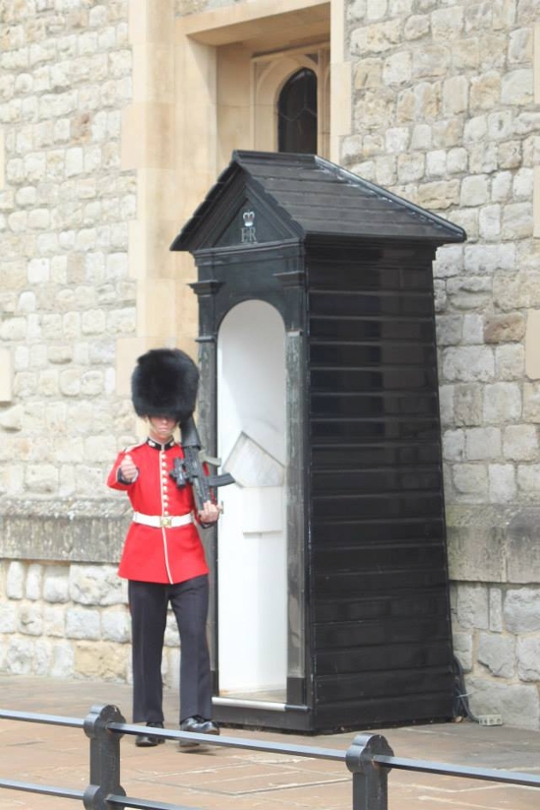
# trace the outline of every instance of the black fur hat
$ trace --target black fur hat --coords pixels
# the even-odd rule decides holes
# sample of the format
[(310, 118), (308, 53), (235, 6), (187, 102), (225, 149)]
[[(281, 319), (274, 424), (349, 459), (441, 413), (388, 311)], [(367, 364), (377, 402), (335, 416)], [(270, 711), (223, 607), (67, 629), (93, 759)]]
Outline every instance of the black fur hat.
[(169, 416), (182, 423), (191, 416), (195, 408), (199, 375), (197, 367), (191, 358), (181, 350), (164, 348), (151, 350), (139, 357), (131, 381), (133, 406), (138, 416)]

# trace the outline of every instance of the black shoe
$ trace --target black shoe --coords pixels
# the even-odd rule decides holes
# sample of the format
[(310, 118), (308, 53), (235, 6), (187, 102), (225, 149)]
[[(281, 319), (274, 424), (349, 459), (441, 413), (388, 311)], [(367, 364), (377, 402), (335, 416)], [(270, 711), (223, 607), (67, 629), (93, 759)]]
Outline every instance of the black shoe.
[[(188, 717), (180, 723), (180, 730), (182, 731), (214, 735), (219, 734), (219, 728), (213, 721), (205, 719), (199, 716), (195, 716), (193, 717)], [(179, 747), (183, 749), (188, 748), (194, 748), (200, 745), (199, 741), (179, 740)]]
[(213, 735), (220, 735), (220, 729), (214, 721), (201, 719), (201, 733)]
[[(135, 745), (138, 747), (152, 747), (156, 746), (165, 742), (164, 738), (159, 737), (149, 734), (140, 734), (136, 736)], [(163, 729), (163, 722), (149, 722), (146, 724), (148, 728), (159, 728)]]

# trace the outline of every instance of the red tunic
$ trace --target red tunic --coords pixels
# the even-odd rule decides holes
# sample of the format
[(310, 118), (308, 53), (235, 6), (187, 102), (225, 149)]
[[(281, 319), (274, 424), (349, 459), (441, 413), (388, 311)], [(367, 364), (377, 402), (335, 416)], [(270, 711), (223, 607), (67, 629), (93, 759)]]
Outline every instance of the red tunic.
[[(183, 458), (183, 449), (175, 441), (163, 446), (149, 439), (143, 443), (127, 449), (119, 454), (107, 480), (107, 485), (114, 489), (126, 491), (135, 512), (153, 516), (178, 516), (196, 512), (191, 485), (180, 490), (170, 475), (175, 457)], [(160, 583), (178, 583), (209, 572), (203, 548), (197, 528), (193, 523), (173, 528), (152, 527), (133, 522), (128, 531), (124, 545), (118, 572), (121, 577), (132, 580)], [(128, 453), (139, 471), (136, 481), (129, 484), (118, 482), (118, 469), (122, 460)]]

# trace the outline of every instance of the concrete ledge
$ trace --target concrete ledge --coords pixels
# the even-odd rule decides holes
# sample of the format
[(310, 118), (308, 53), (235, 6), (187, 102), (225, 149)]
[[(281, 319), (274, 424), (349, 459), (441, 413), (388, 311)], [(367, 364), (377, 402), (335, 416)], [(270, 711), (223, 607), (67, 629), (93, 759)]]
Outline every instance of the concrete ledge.
[(521, 584), (540, 583), (540, 507), (513, 505), (506, 506), (466, 505), (451, 504), (446, 508), (448, 548), (449, 576), (452, 581), (488, 583), (512, 583)]
[(16, 500), (3, 502), (0, 507), (0, 557), (11, 560), (56, 561), (110, 563), (117, 563), (130, 519), (131, 509), (125, 502), (110, 500), (83, 501), (60, 500), (54, 501)]

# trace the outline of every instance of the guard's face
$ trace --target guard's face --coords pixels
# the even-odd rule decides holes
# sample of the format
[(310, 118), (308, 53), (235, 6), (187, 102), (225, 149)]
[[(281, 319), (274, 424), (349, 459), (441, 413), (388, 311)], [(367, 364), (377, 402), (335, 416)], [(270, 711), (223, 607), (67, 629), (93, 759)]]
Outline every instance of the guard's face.
[(172, 435), (177, 423), (175, 419), (169, 416), (162, 415), (158, 416), (148, 417), (149, 425), (149, 434), (152, 439), (161, 444), (166, 443)]

